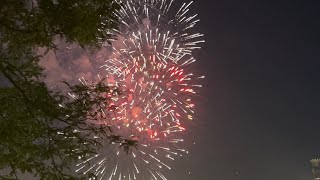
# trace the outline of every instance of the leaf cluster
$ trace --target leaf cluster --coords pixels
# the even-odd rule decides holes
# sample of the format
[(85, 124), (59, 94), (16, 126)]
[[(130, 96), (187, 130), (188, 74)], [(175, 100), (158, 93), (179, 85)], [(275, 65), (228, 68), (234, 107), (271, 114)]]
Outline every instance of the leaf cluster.
[(69, 89), (69, 96), (64, 95), (60, 92), (53, 92), (49, 90), (44, 83), (39, 80), (41, 70), (32, 56), (30, 60), (20, 65), (14, 65), (6, 61), (0, 62), (0, 70), (3, 74), (10, 82), (11, 86), (0, 89), (0, 152), (0, 169), (10, 168), (11, 172), (5, 177), (13, 177), (22, 173), (29, 173), (44, 179), (69, 179), (75, 177), (69, 171), (68, 167), (80, 157), (84, 157), (94, 154), (99, 147), (102, 141), (107, 141), (120, 144), (127, 153), (131, 148), (136, 146), (136, 141), (118, 136), (113, 132), (109, 119), (108, 105), (111, 101), (112, 93), (115, 89), (104, 84), (103, 81), (94, 86), (86, 86), (81, 84), (72, 86), (65, 82)]
[(109, 122), (110, 111), (107, 107), (111, 96), (115, 95), (118, 90), (108, 86), (102, 82), (94, 86), (72, 85), (65, 83), (71, 96), (49, 90), (45, 83), (41, 81), (43, 70), (38, 64), (40, 56), (36, 55), (35, 50), (41, 46), (51, 51), (57, 48), (53, 41), (59, 36), (71, 43), (76, 43), (84, 47), (99, 47), (100, 43), (115, 38), (108, 31), (117, 28), (118, 21), (113, 12), (121, 7), (112, 0), (87, 0), (83, 1), (75, 0), (2, 0), (0, 6), (0, 76), (7, 81), (7, 85), (0, 85), (0, 179), (20, 179), (25, 174), (30, 174), (39, 179), (77, 179), (82, 178), (71, 172), (69, 167), (80, 158), (96, 153), (102, 141), (107, 141), (120, 144), (124, 151), (129, 152), (131, 147), (137, 147), (137, 141), (124, 138), (116, 134)]
[(77, 43), (83, 46), (99, 46), (101, 42), (107, 41), (114, 37), (109, 32), (110, 29), (116, 29), (117, 27), (118, 21), (113, 12), (120, 8), (118, 3), (116, 3), (112, 0), (86, 0), (86, 1), (70, 0), (2, 0), (0, 7), (0, 40), (2, 44), (6, 44), (11, 47), (34, 47), (36, 46), (54, 48), (53, 40), (58, 36), (64, 38), (69, 42)]

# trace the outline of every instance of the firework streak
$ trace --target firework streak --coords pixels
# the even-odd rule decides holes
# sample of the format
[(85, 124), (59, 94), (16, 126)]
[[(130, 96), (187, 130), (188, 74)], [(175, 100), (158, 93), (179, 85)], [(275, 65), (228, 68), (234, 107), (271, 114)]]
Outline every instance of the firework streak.
[(124, 92), (112, 98), (113, 102), (109, 106), (109, 111), (114, 111), (111, 122), (121, 135), (136, 139), (139, 143), (137, 149), (133, 148), (128, 155), (119, 148), (119, 144), (105, 145), (97, 155), (87, 158), (77, 165), (77, 172), (84, 173), (93, 172), (100, 179), (159, 179), (166, 180), (165, 171), (172, 169), (169, 164), (173, 160), (189, 152), (184, 147), (185, 121), (193, 120), (194, 106), (192, 98), (200, 86), (197, 82), (205, 76), (197, 76), (190, 72), (191, 66), (195, 60), (192, 55), (193, 51), (200, 48), (199, 44), (204, 42), (200, 33), (192, 33), (194, 27), (198, 21), (197, 15), (190, 15), (189, 8), (192, 3), (184, 3), (180, 6), (173, 0), (128, 0), (122, 2), (121, 9), (116, 14), (120, 23), (120, 28), (109, 33), (116, 35), (118, 40), (114, 40), (111, 49), (112, 55), (108, 52), (100, 54), (96, 57), (105, 60), (103, 67), (107, 73), (106, 80), (109, 85), (117, 87)]

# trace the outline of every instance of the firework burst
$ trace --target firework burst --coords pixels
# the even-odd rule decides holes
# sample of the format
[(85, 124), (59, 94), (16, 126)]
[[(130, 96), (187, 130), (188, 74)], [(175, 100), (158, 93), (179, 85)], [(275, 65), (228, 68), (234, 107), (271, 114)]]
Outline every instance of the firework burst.
[(121, 135), (135, 139), (140, 143), (139, 147), (130, 151), (128, 155), (119, 148), (122, 144), (105, 145), (97, 155), (87, 158), (77, 165), (77, 172), (85, 173), (92, 172), (101, 179), (166, 179), (164, 169), (172, 169), (169, 165), (171, 161), (188, 152), (184, 147), (184, 134), (186, 122), (193, 119), (194, 110), (193, 95), (201, 85), (196, 82), (205, 76), (196, 76), (190, 70), (190, 66), (196, 59), (192, 56), (193, 50), (201, 48), (197, 45), (203, 42), (201, 33), (192, 33), (194, 27), (198, 21), (197, 15), (190, 15), (189, 8), (192, 3), (184, 3), (179, 7), (174, 0), (128, 0), (121, 2), (121, 9), (115, 13), (120, 23), (120, 29), (109, 32), (119, 38), (113, 42), (112, 48), (105, 44), (104, 51), (100, 52), (97, 58), (106, 61), (102, 67), (106, 70), (106, 81), (111, 86), (117, 87), (121, 92), (112, 98), (113, 102), (109, 104), (108, 111), (113, 111), (111, 122)]

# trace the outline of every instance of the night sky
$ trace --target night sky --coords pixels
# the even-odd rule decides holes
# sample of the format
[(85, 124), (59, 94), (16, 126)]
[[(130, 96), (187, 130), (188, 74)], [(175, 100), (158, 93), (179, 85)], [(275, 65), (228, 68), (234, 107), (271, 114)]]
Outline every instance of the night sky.
[(197, 27), (198, 31), (205, 34), (206, 43), (202, 49), (196, 53), (197, 63), (194, 69), (199, 75), (205, 75), (204, 87), (197, 98), (197, 116), (190, 128), (191, 135), (185, 139), (191, 141), (194, 137), (196, 144), (190, 149), (191, 154), (181, 161), (174, 161), (172, 173), (167, 178), (174, 180), (312, 180), (311, 168), (309, 162), (311, 158), (320, 157), (320, 31), (320, 0), (289, 1), (281, 0), (195, 0), (191, 10), (199, 14), (201, 20)]
[(221, 1), (211, 0), (197, 0), (195, 4), (195, 11), (200, 14), (201, 21), (199, 31), (205, 33), (207, 41), (204, 48), (196, 55), (198, 59), (198, 67), (206, 76), (206, 81), (198, 105), (199, 117), (193, 131), (198, 143), (191, 149), (192, 153), (187, 163), (183, 164), (183, 168), (190, 168), (192, 172), (188, 178), (174, 178), (172, 179), (217, 180), (312, 180), (311, 171), (309, 160), (320, 154), (319, 132), (320, 126), (320, 22), (320, 1), (314, 0), (299, 1), (225, 0)]

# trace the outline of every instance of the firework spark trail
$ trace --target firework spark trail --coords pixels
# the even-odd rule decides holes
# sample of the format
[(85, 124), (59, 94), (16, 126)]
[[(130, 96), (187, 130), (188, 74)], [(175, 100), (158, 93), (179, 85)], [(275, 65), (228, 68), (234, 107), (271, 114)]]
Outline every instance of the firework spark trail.
[[(196, 61), (192, 55), (193, 51), (200, 48), (199, 44), (204, 42), (203, 34), (191, 32), (198, 21), (197, 15), (190, 14), (190, 8), (192, 2), (184, 3), (179, 7), (172, 7), (177, 4), (172, 0), (124, 0), (121, 9), (115, 13), (121, 25), (119, 30), (114, 29), (110, 34), (117, 36), (118, 40), (114, 39), (112, 48), (106, 45), (104, 49), (106, 54), (100, 53), (96, 58), (105, 60), (105, 64), (101, 67), (105, 69), (107, 82), (110, 86), (117, 87), (123, 92), (112, 98), (113, 102), (109, 106), (109, 111), (114, 111), (115, 115), (111, 117), (112, 123), (119, 131), (122, 136), (135, 138), (140, 143), (139, 147), (130, 151), (128, 155), (121, 151), (119, 144), (110, 145), (106, 144), (96, 156), (86, 158), (77, 165), (77, 171), (85, 174), (92, 171), (101, 179), (167, 179), (164, 175), (165, 169), (170, 170), (169, 162), (189, 152), (183, 148), (185, 125), (187, 120), (192, 120), (195, 106), (191, 98), (196, 92), (196, 88), (202, 87), (197, 81), (205, 76), (197, 76), (190, 72), (190, 65)], [(107, 48), (111, 49), (112, 55), (108, 53)], [(82, 83), (87, 84), (85, 80), (81, 79)]]

